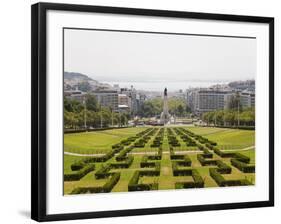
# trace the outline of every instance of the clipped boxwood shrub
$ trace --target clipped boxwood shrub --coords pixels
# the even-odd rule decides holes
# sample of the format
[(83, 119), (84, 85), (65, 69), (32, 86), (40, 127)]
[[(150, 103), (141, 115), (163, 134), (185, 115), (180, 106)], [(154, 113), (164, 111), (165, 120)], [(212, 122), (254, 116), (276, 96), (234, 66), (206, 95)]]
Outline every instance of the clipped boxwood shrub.
[(230, 174), (232, 172), (232, 168), (231, 167), (220, 160), (217, 160), (218, 171), (222, 174)]
[(209, 171), (210, 175), (216, 182), (220, 187), (233, 186), (241, 186), (252, 185), (252, 184), (249, 180), (245, 179), (227, 180), (220, 174), (219, 169), (215, 168), (210, 168)]
[(250, 158), (240, 153), (235, 153), (234, 158), (240, 161), (241, 162), (245, 163), (249, 163), (250, 162)]
[(116, 161), (122, 161), (127, 159), (127, 153), (129, 153), (133, 148), (134, 147), (129, 147), (124, 149), (115, 157)]
[(219, 149), (214, 147), (213, 149), (216, 154), (223, 158), (229, 158), (234, 157), (236, 153), (234, 152), (223, 152), (223, 151)]
[(235, 167), (239, 169), (241, 171), (245, 173), (255, 173), (255, 165), (253, 164), (248, 164), (240, 161), (234, 158), (232, 159), (231, 160), (231, 164)]
[(77, 171), (81, 169), (86, 165), (84, 161), (85, 160), (81, 160), (77, 162), (76, 162), (71, 165), (71, 170), (73, 171)]
[(188, 169), (190, 170), (185, 170), (185, 176), (192, 176), (193, 180), (193, 181), (180, 182), (176, 182), (175, 184), (175, 188), (177, 189), (190, 188), (203, 188), (204, 186), (204, 181), (200, 174), (199, 173), (196, 169)]
[(212, 159), (210, 160), (211, 159), (206, 160), (204, 154), (197, 154), (197, 159), (200, 163), (202, 166), (206, 166), (217, 165), (217, 160)]
[(141, 176), (145, 176), (143, 172), (144, 171), (135, 171), (135, 172), (129, 182), (128, 187), (128, 191), (140, 191), (157, 190), (158, 188), (158, 183), (144, 184), (140, 184), (138, 183), (139, 179)]
[(109, 176), (110, 175), (109, 172), (112, 167), (111, 168), (111, 164), (107, 163), (109, 164), (102, 165), (100, 169), (96, 171), (95, 176), (96, 179), (103, 179)]
[(103, 186), (97, 187), (79, 187), (74, 189), (70, 194), (77, 194), (94, 193), (106, 193), (111, 192), (111, 191), (113, 188), (118, 182), (120, 178), (120, 173), (112, 173), (109, 179)]
[(183, 160), (184, 159), (184, 155), (180, 154), (178, 154), (170, 153), (170, 159), (173, 160)]
[(127, 159), (123, 160), (125, 161), (119, 162), (114, 162), (110, 163), (112, 169), (125, 168), (129, 168), (133, 162), (134, 158), (133, 156), (128, 156)]
[(79, 180), (90, 172), (94, 170), (95, 169), (95, 165), (93, 164), (85, 164), (85, 166), (81, 169), (78, 171), (73, 172), (75, 173), (65, 174), (64, 175), (64, 181), (75, 181)]

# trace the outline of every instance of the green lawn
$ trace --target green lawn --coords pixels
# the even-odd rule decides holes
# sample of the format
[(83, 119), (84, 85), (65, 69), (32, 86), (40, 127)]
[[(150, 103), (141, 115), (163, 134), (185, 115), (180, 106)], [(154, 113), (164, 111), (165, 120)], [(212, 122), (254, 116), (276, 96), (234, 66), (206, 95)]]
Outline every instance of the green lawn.
[(102, 131), (88, 132), (84, 133), (66, 134), (64, 136), (64, 151), (68, 152), (72, 152), (82, 154), (86, 154), (105, 153), (111, 150), (111, 145), (115, 144), (128, 137), (133, 136), (137, 133), (147, 128), (137, 127), (139, 128), (128, 128), (114, 129)]
[(186, 129), (188, 129), (196, 134), (200, 135), (218, 143), (218, 147), (221, 149), (241, 149), (255, 145), (255, 131), (251, 130), (247, 130), (229, 129), (224, 128), (204, 127), (189, 127)]
[[(130, 136), (134, 136), (138, 133), (146, 129), (144, 126), (139, 128), (129, 128), (73, 134), (65, 134), (64, 144), (66, 152), (72, 152), (84, 154), (104, 153), (111, 150), (111, 146)], [(251, 158), (250, 163), (255, 163), (255, 149), (241, 150), (243, 148), (253, 146), (255, 141), (254, 131), (201, 127), (185, 127), (185, 128), (190, 130), (196, 134), (199, 134), (218, 143), (218, 147), (229, 149), (237, 149), (237, 151)], [(139, 182), (144, 184), (149, 183), (158, 182), (159, 190), (163, 190), (174, 189), (176, 182), (192, 181), (192, 176), (182, 176), (174, 177), (172, 171), (172, 161), (170, 160), (169, 147), (167, 136), (167, 131), (165, 131), (162, 148), (163, 152), (161, 161), (157, 161), (161, 163), (160, 176), (152, 177), (140, 177)], [(94, 174), (99, 168), (107, 163), (116, 161), (114, 157), (103, 163), (95, 163), (95, 170), (87, 174), (78, 181), (64, 181), (64, 193), (68, 194), (74, 189), (78, 187), (86, 187), (101, 186), (107, 182), (107, 179), (96, 180)], [(128, 168), (110, 170), (110, 172), (120, 172), (120, 179), (111, 192), (124, 192), (128, 191), (128, 184), (134, 173), (137, 170), (154, 169), (152, 168), (140, 168), (140, 164), (143, 154), (133, 154), (134, 158), (132, 165)], [(206, 187), (219, 187), (209, 173), (209, 168), (214, 166), (202, 166), (197, 159), (198, 152), (194, 152), (188, 154), (192, 162), (191, 168), (196, 169), (204, 180)], [(232, 167), (232, 173), (223, 176), (227, 179), (247, 178), (255, 183), (255, 173), (246, 174), (231, 165), (230, 158), (222, 158), (213, 153), (213, 158), (221, 160)], [(80, 156), (71, 156), (64, 154), (64, 173), (72, 173), (71, 168), (71, 164), (85, 158)], [(139, 152), (153, 151), (157, 152), (158, 148), (151, 148), (150, 145), (157, 134), (157, 131), (151, 138), (144, 148), (134, 148), (131, 152)], [(174, 147), (174, 151), (187, 151), (198, 150), (198, 147), (187, 147), (180, 137), (176, 136), (182, 146)]]

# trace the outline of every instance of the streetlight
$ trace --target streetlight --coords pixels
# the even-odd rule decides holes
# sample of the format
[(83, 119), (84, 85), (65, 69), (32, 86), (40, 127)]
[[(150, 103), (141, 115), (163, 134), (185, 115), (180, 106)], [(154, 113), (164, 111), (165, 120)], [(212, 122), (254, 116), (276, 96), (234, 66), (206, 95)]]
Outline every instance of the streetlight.
[(100, 104), (100, 116), (101, 122), (100, 127), (103, 128), (103, 123), (102, 118), (103, 120), (102, 115), (102, 109)]
[(119, 116), (119, 127), (121, 127), (121, 118), (120, 109), (118, 110)]
[(238, 128), (240, 125), (240, 115), (239, 117), (240, 109), (240, 95), (238, 95), (238, 101), (237, 99), (238, 105), (238, 118), (237, 116), (238, 120)]
[(216, 128), (216, 122), (217, 124), (216, 120), (217, 122), (217, 114), (215, 110), (214, 115), (215, 113), (215, 119), (214, 124)]
[(112, 127), (114, 126), (113, 115), (113, 110), (111, 108), (111, 115)]
[(223, 113), (224, 125), (225, 127), (226, 125), (225, 117), (226, 111), (226, 109), (224, 109)]
[(83, 99), (84, 109), (84, 127), (86, 131), (87, 129), (87, 121), (86, 108), (86, 98), (84, 95)]

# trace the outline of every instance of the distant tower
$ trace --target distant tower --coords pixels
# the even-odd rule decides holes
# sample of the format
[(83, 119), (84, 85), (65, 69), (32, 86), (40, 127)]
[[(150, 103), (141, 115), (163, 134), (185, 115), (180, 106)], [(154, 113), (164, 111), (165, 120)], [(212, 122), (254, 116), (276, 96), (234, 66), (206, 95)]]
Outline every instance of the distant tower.
[(163, 107), (163, 112), (161, 114), (160, 118), (160, 122), (161, 124), (165, 124), (169, 123), (170, 119), (170, 116), (168, 110), (168, 101), (167, 92), (167, 88), (165, 88), (164, 91)]

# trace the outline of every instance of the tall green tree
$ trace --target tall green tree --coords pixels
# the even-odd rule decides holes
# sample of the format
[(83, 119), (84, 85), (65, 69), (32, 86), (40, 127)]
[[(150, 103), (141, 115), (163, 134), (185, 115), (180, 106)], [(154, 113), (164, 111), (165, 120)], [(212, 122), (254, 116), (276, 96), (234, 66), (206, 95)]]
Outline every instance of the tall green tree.
[(98, 101), (97, 100), (95, 96), (90, 94), (87, 94), (86, 97), (86, 106), (87, 110), (93, 111), (97, 112), (99, 109)]
[(227, 106), (229, 110), (237, 110), (239, 106), (239, 110), (243, 111), (242, 110), (242, 106), (239, 93), (234, 94), (236, 95), (231, 95), (228, 101), (228, 102)]

